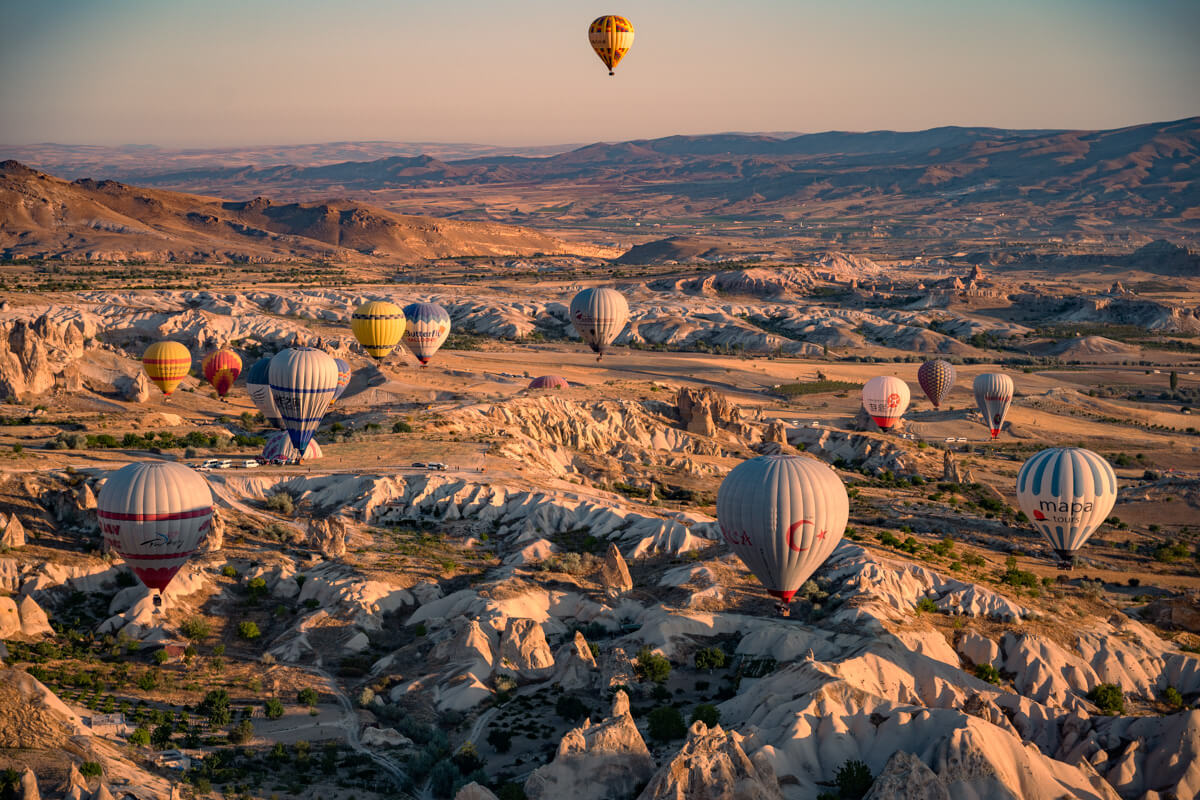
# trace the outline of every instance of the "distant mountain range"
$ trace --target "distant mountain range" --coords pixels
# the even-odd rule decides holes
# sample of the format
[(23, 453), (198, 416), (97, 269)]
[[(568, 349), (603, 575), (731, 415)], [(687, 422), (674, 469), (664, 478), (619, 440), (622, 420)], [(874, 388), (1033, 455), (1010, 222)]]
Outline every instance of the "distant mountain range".
[[(886, 235), (903, 235), (907, 226), (985, 235), (1018, 235), (1058, 231), (1111, 232), (1115, 224), (1148, 236), (1194, 237), (1200, 229), (1200, 117), (1101, 131), (1023, 130), (947, 127), (914, 132), (829, 132), (781, 138), (755, 134), (719, 134), (594, 144), (541, 157), (505, 153), (466, 158), (442, 158), (428, 153), (326, 163), (263, 164), (261, 158), (237, 165), (191, 167), (189, 159), (150, 154), (135, 172), (139, 184), (239, 198), (263, 194), (292, 199), (372, 193), (370, 201), (412, 209), (452, 211), (474, 219), (498, 218), (487, 209), (530, 205), (556, 209), (529, 222), (538, 224), (621, 218), (679, 219), (721, 215), (778, 222), (854, 218)], [(459, 202), (474, 196), (478, 205)]]
[(307, 260), (392, 264), (455, 256), (564, 254), (579, 251), (544, 233), (520, 227), (395, 214), (369, 205), (344, 201), (278, 204), (261, 197), (246, 201), (233, 201), (86, 179), (67, 182), (12, 161), (0, 162), (0, 257), (87, 259), (95, 261), (224, 262), (277, 262)]

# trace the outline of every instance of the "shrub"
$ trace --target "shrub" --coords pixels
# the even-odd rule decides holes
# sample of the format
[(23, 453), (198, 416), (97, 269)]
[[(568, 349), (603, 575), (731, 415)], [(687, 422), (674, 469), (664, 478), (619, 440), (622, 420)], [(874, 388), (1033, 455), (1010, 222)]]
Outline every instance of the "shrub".
[(483, 767), (484, 763), (480, 757), (473, 743), (469, 741), (462, 745), (452, 758), (453, 763), (461, 774), (468, 775)]
[(556, 714), (560, 717), (571, 722), (576, 722), (585, 718), (588, 714), (588, 707), (578, 698), (572, 695), (563, 695), (557, 701), (555, 707)]
[(241, 745), (250, 741), (254, 735), (254, 728), (252, 722), (248, 719), (243, 719), (236, 725), (230, 733), (229, 738), (232, 743), (236, 745)]
[(144, 691), (151, 691), (158, 687), (158, 676), (156, 671), (148, 671), (139, 676), (137, 683), (138, 687)]
[(275, 698), (269, 698), (264, 704), (264, 712), (267, 719), (275, 720), (281, 718), (284, 713), (284, 707), (281, 701)]
[(181, 631), (185, 637), (193, 641), (207, 638), (211, 633), (211, 627), (207, 620), (201, 617), (192, 617), (185, 621), (181, 627)]
[(835, 781), (838, 788), (839, 797), (843, 800), (861, 800), (870, 789), (874, 779), (867, 764), (858, 760), (848, 760), (839, 767), (835, 775)]
[(1164, 692), (1164, 701), (1173, 708), (1178, 709), (1184, 707), (1184, 700), (1180, 692), (1171, 685)]
[(976, 677), (988, 683), (998, 685), (1001, 681), (1001, 677), (999, 671), (992, 664), (980, 664), (975, 667), (974, 673)]
[(637, 654), (637, 674), (643, 680), (647, 680), (657, 683), (663, 683), (668, 680), (671, 670), (671, 665), (668, 659), (654, 652), (647, 647), (642, 647)]
[(232, 578), (236, 578), (238, 574), (237, 570), (231, 565), (228, 564), (222, 567), (221, 574), (226, 577)]
[(1033, 573), (1027, 571), (1021, 570), (1017, 567), (1016, 557), (1010, 555), (1006, 561), (1006, 571), (1000, 575), (1000, 582), (1015, 587), (1036, 588), (1039, 583), (1037, 576)]
[(429, 773), (429, 786), (434, 796), (438, 798), (449, 798), (453, 796), (454, 785), (461, 775), (452, 760), (445, 759), (435, 764)]
[(247, 640), (253, 640), (261, 637), (261, 632), (255, 621), (242, 621), (238, 627), (238, 634), (240, 638)]
[(1122, 715), (1125, 711), (1125, 700), (1123, 691), (1118, 685), (1107, 683), (1100, 683), (1088, 693), (1088, 698), (1095, 704), (1102, 714), (1109, 715)]
[(936, 613), (938, 609), (934, 600), (929, 597), (923, 597), (916, 603), (916, 611), (921, 612)]
[(172, 737), (174, 733), (174, 729), (172, 725), (167, 722), (156, 727), (151, 734), (151, 741), (155, 748), (162, 750), (170, 747)]
[(710, 670), (723, 668), (726, 666), (727, 656), (724, 650), (720, 647), (706, 647), (696, 652), (694, 659), (695, 668)]
[(507, 753), (511, 748), (512, 732), (501, 730), (495, 727), (489, 731), (486, 741), (499, 753)]
[(315, 689), (307, 687), (299, 691), (298, 696), (298, 702), (303, 705), (307, 706), (311, 708), (316, 706), (319, 700), (319, 696)]
[(414, 430), (411, 424), (403, 420), (401, 420), (394, 423), (392, 427), (392, 433), (410, 433)]
[(151, 732), (146, 726), (142, 725), (137, 728), (129, 735), (128, 740), (130, 744), (138, 746), (148, 746), (151, 741)]
[(1185, 543), (1172, 540), (1171, 539), (1154, 549), (1153, 556), (1155, 560), (1164, 563), (1174, 563), (1188, 558), (1190, 554), (1189, 547)]
[(699, 704), (693, 711), (691, 718), (691, 722), (702, 721), (710, 728), (718, 724), (720, 717), (719, 709), (715, 705), (709, 704)]
[(249, 596), (254, 600), (260, 599), (267, 591), (267, 585), (265, 579), (261, 577), (256, 577), (249, 581), (246, 586)]
[(269, 496), (266, 502), (267, 509), (281, 514), (287, 516), (291, 516), (294, 512), (295, 508), (294, 501), (291, 495), (284, 491), (279, 491)]
[(91, 777), (100, 777), (103, 773), (103, 767), (99, 762), (91, 761), (85, 761), (80, 766), (79, 771), (82, 776), (86, 778)]
[(683, 738), (687, 732), (687, 727), (679, 710), (671, 706), (661, 706), (649, 712), (648, 719), (650, 736), (659, 742), (667, 742)]
[(223, 689), (215, 689), (207, 692), (204, 698), (196, 707), (196, 713), (206, 718), (212, 725), (221, 726), (228, 724), (232, 717), (229, 694)]
[(160, 649), (155, 652), (153, 658), (156, 664), (162, 665), (169, 659), (169, 655), (165, 648), (164, 649)]

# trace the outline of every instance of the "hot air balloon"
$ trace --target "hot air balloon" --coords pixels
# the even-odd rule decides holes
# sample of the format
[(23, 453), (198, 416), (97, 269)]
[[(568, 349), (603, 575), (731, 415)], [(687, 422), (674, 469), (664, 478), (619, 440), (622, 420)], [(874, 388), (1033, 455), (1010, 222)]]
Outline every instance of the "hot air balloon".
[(823, 463), (804, 456), (772, 455), (749, 459), (731, 470), (720, 486), (717, 499), (717, 516), (724, 540), (771, 594), (780, 600), (780, 612), (786, 616), (788, 604), (797, 590), (830, 555), (842, 537), (848, 518), (849, 502), (845, 487), (834, 471)]
[(881, 429), (887, 430), (893, 427), (901, 418), (910, 403), (910, 391), (906, 382), (894, 376), (878, 376), (865, 383), (862, 392), (862, 406)]
[(625, 17), (614, 15), (606, 15), (598, 18), (589, 25), (588, 34), (590, 44), (609, 71), (610, 76), (614, 74), (614, 69), (631, 47), (634, 39), (634, 29), (632, 23)]
[(917, 376), (920, 387), (936, 409), (940, 408), (940, 404), (949, 394), (956, 380), (956, 371), (953, 365), (944, 360), (939, 359), (924, 362), (918, 370)]
[(222, 348), (209, 354), (202, 363), (203, 374), (217, 392), (219, 397), (224, 398), (232, 387), (242, 368), (241, 358), (233, 351), (227, 348)]
[(555, 375), (545, 375), (533, 379), (528, 385), (526, 390), (561, 389), (569, 388), (568, 382), (564, 379)]
[(264, 357), (255, 362), (247, 372), (246, 383), (247, 392), (255, 406), (262, 414), (267, 423), (278, 428), (283, 428), (282, 420), (274, 402), (269, 381), (270, 357)]
[(623, 329), (628, 318), (629, 310), (626, 300), (618, 291), (608, 288), (588, 288), (575, 295), (570, 304), (570, 318), (581, 338), (598, 355), (597, 362)]
[(124, 559), (138, 578), (151, 590), (162, 592), (210, 531), (213, 509), (212, 493), (204, 478), (186, 466), (174, 462), (150, 461), (129, 464), (109, 474), (97, 498), (97, 515), (106, 544)]
[(1061, 568), (1070, 569), (1076, 553), (1107, 518), (1114, 506), (1117, 494), (1117, 480), (1114, 471), (1108, 462), (1093, 451), (1072, 447), (1044, 449), (1025, 462), (1017, 476), (1017, 497), (1022, 510), (1047, 539), (1059, 557)]
[[(262, 457), (268, 461), (281, 460), (287, 462), (298, 459), (298, 451), (293, 447), (290, 437), (286, 431), (277, 431), (268, 436), (262, 452)], [(312, 438), (303, 454), (303, 459), (323, 458), (323, 452), (318, 442)]]
[(305, 348), (288, 348), (272, 357), (269, 373), (272, 396), (293, 445), (298, 452), (304, 453), (331, 401), (337, 385), (338, 369), (334, 359), (322, 351)]
[(993, 439), (997, 438), (1003, 426), (1006, 415), (1011, 405), (1015, 390), (1013, 380), (1008, 375), (1001, 373), (985, 373), (976, 377), (973, 386), (976, 402)]
[(183, 378), (187, 376), (191, 366), (191, 356), (185, 345), (172, 341), (160, 341), (149, 346), (143, 356), (142, 363), (148, 378), (162, 391), (165, 396), (170, 397)]
[(369, 355), (377, 359), (385, 358), (401, 340), (405, 329), (405, 317), (403, 311), (395, 304), (385, 301), (370, 301), (360, 306), (352, 315), (351, 328), (356, 338)]
[(338, 371), (337, 383), (331, 403), (341, 397), (345, 392), (351, 377), (352, 370), (348, 362), (340, 358), (334, 358)]
[(403, 312), (406, 321), (403, 339), (405, 344), (419, 360), (422, 366), (426, 366), (432, 357), (445, 341), (449, 334), (451, 325), (450, 316), (444, 307), (436, 303), (414, 303), (404, 307)]

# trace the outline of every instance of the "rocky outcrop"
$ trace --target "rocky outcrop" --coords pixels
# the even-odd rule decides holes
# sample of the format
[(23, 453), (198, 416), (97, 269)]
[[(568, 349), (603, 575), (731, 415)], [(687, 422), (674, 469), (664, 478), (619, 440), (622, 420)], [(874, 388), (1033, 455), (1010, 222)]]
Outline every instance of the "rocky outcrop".
[(500, 665), (525, 679), (542, 679), (548, 677), (554, 666), (554, 658), (551, 652), (540, 624), (533, 619), (510, 618), (501, 637), (500, 644)]
[(1200, 634), (1200, 592), (1157, 599), (1141, 610), (1139, 616), (1143, 619), (1168, 630), (1182, 630)]
[(215, 505), (208, 532), (199, 545), (199, 551), (203, 553), (219, 552), (223, 545), (226, 526), (221, 508)]
[(564, 690), (573, 691), (591, 688), (599, 673), (595, 658), (582, 632), (577, 631), (572, 641), (563, 645), (554, 656), (555, 668), (553, 682), (559, 684)]
[(32, 321), (18, 320), (0, 324), (0, 397), (26, 398), (43, 394), (54, 388), (58, 376), (73, 371), (75, 376), (63, 385), (78, 383), (78, 372), (70, 363), (82, 356), (86, 339), (95, 335), (95, 327), (80, 317), (66, 321), (55, 319), (47, 312)]
[(681, 387), (677, 393), (676, 402), (679, 417), (687, 431), (704, 436), (713, 436), (718, 429), (726, 430), (741, 438), (752, 440), (757, 438), (757, 429), (742, 420), (740, 409), (729, 401), (726, 397), (708, 388), (695, 389), (690, 387)]
[(785, 424), (778, 420), (774, 420), (767, 425), (763, 433), (763, 441), (768, 442), (786, 445), (787, 444)]
[(560, 800), (565, 797), (574, 800), (606, 800), (617, 797), (628, 797), (653, 774), (653, 761), (632, 717), (626, 707), (622, 712), (594, 725), (588, 719), (583, 725), (568, 732), (561, 740), (554, 761), (534, 771), (527, 780), (524, 788), (529, 800)]
[(495, 794), (485, 787), (475, 782), (471, 782), (461, 788), (455, 796), (453, 800), (498, 800)]
[(318, 550), (325, 558), (332, 559), (340, 558), (345, 555), (348, 535), (347, 525), (343, 519), (336, 517), (312, 518), (308, 521), (306, 536), (308, 546)]
[(31, 768), (26, 767), (21, 776), (20, 787), (20, 800), (41, 800), (40, 793), (36, 776)]
[(151, 383), (143, 370), (138, 370), (134, 376), (130, 378), (121, 393), (121, 398), (129, 402), (140, 403), (146, 403), (151, 395)]
[(606, 593), (609, 597), (617, 597), (633, 589), (633, 582), (627, 565), (618, 547), (614, 544), (610, 543), (605, 555), (605, 559), (600, 574), (600, 579)]
[(26, 595), (17, 602), (17, 609), (20, 619), (21, 633), (27, 637), (36, 638), (53, 634), (53, 630), (49, 623), (48, 615), (37, 603), (32, 596)]
[(98, 787), (91, 795), (89, 800), (114, 800), (113, 796), (105, 782), (101, 781)]
[(26, 546), (26, 535), (25, 530), (18, 516), (14, 513), (9, 518), (0, 513), (0, 547), (12, 549)]
[(962, 483), (962, 477), (960, 473), (956, 458), (950, 450), (946, 449), (943, 455), (943, 462), (942, 481), (957, 484)]
[(638, 800), (784, 800), (770, 763), (765, 757), (753, 761), (741, 748), (743, 737), (735, 731), (724, 732), (719, 725), (710, 729), (700, 720), (691, 726), (686, 744), (668, 763), (657, 772)]
[(917, 756), (901, 750), (892, 755), (881, 773), (875, 780), (864, 800), (952, 800), (952, 796), (933, 771)]
[(79, 770), (76, 764), (72, 762), (67, 776), (64, 783), (59, 789), (63, 794), (63, 800), (87, 800), (90, 796), (90, 791), (85, 780)]
[(413, 745), (413, 741), (392, 728), (366, 727), (361, 734), (361, 743), (365, 746), (409, 747)]

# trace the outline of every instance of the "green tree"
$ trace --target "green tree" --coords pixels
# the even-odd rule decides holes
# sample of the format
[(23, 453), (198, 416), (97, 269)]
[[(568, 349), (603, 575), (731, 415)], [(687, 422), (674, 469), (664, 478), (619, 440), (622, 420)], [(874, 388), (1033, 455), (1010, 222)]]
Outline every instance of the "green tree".
[(284, 707), (281, 701), (275, 698), (269, 698), (264, 705), (265, 716), (272, 720), (281, 718), (284, 713)]
[(135, 729), (129, 736), (128, 740), (130, 744), (137, 746), (148, 746), (151, 742), (151, 732), (146, 726), (142, 725)]
[(694, 659), (694, 664), (697, 669), (710, 670), (724, 668), (727, 661), (727, 656), (724, 650), (719, 647), (706, 647), (696, 652)]
[(503, 754), (508, 752), (511, 748), (512, 733), (508, 731), (497, 728), (493, 728), (489, 732), (486, 740), (497, 752)]
[(985, 664), (976, 665), (974, 672), (976, 677), (989, 683), (998, 685), (1001, 681), (1001, 676), (997, 668), (990, 664)]
[(103, 768), (101, 763), (93, 761), (85, 761), (80, 766), (79, 771), (82, 776), (86, 778), (93, 777), (100, 777), (103, 773)]
[(640, 678), (657, 683), (665, 683), (669, 678), (671, 671), (671, 665), (668, 659), (654, 652), (649, 647), (644, 647), (637, 653), (637, 671)]
[(164, 664), (169, 658), (169, 654), (165, 648), (156, 651), (153, 657), (155, 662), (160, 665)]
[(303, 705), (307, 706), (311, 708), (316, 706), (319, 701), (319, 696), (315, 689), (307, 687), (299, 691), (298, 696), (298, 702)]
[(679, 710), (671, 706), (661, 706), (651, 711), (648, 716), (649, 730), (651, 737), (660, 742), (667, 742), (683, 738), (687, 733), (687, 727)]
[(206, 718), (213, 726), (223, 726), (230, 723), (232, 716), (230, 705), (230, 699), (226, 690), (222, 689), (215, 689), (208, 692), (196, 709), (197, 713)]
[(693, 711), (691, 719), (693, 723), (697, 721), (703, 721), (706, 726), (710, 728), (718, 724), (720, 717), (719, 709), (714, 704), (699, 704)]
[(163, 724), (156, 727), (151, 734), (151, 742), (156, 749), (167, 749), (170, 745), (174, 730), (172, 725), (168, 724)]
[(1169, 387), (1172, 392), (1177, 391), (1178, 387), (1179, 380), (1177, 372), (1173, 369), (1169, 374)]
[(1168, 686), (1164, 693), (1164, 701), (1171, 707), (1178, 709), (1184, 707), (1184, 700), (1180, 692), (1174, 686)]
[(560, 717), (571, 722), (576, 722), (581, 720), (588, 715), (588, 708), (581, 700), (572, 695), (564, 695), (558, 698), (555, 708), (556, 714)]
[(239, 637), (246, 640), (253, 640), (261, 637), (261, 631), (255, 622), (247, 620), (239, 623), (238, 630)]
[(254, 728), (252, 722), (248, 719), (243, 719), (235, 726), (230, 733), (229, 738), (232, 743), (236, 745), (241, 745), (250, 741), (254, 735)]
[(1109, 715), (1120, 715), (1125, 713), (1125, 701), (1124, 694), (1120, 687), (1114, 684), (1102, 683), (1092, 689), (1087, 696), (1095, 704), (1102, 714)]
[(871, 788), (874, 779), (867, 764), (858, 760), (848, 760), (841, 765), (835, 774), (835, 780), (841, 800), (861, 800)]

